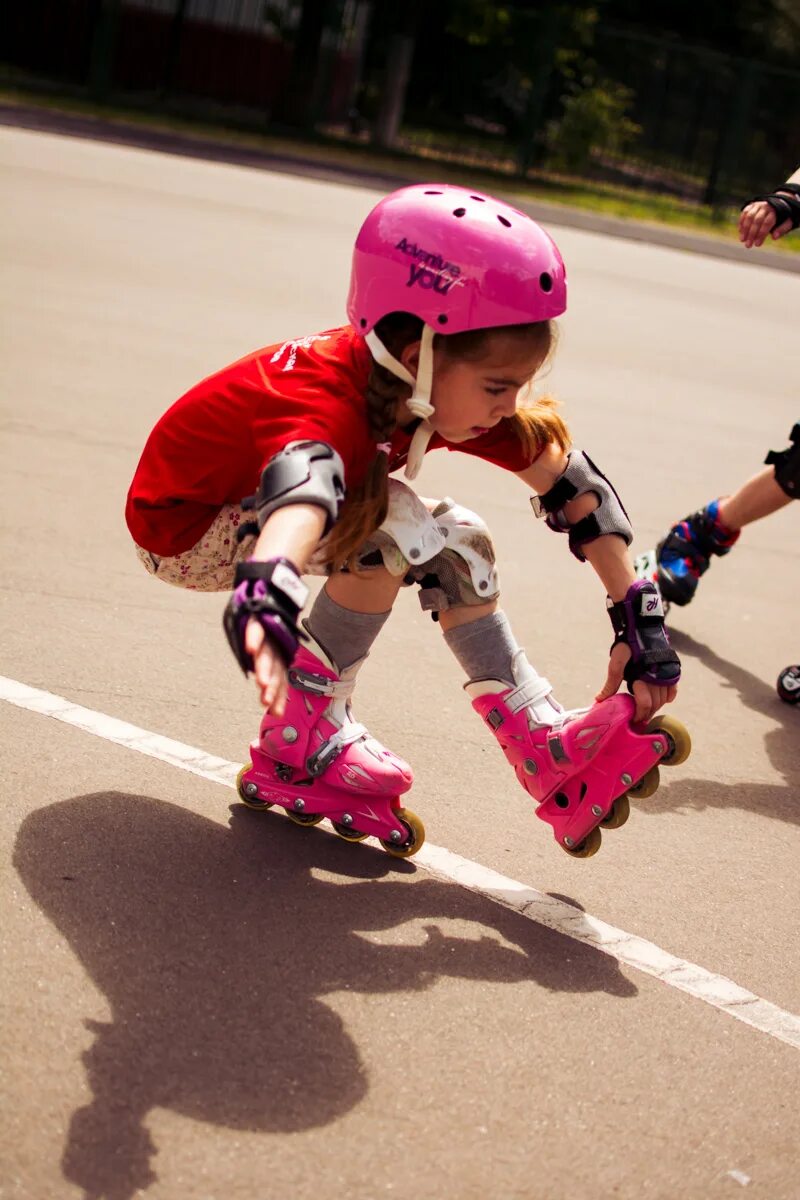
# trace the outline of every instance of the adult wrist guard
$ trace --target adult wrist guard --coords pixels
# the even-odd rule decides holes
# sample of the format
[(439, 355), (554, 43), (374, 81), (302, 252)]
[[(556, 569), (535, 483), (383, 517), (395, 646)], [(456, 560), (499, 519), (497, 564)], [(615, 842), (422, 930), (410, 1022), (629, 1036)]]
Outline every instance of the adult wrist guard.
[(631, 691), (633, 682), (640, 680), (650, 684), (665, 686), (677, 684), (681, 675), (679, 658), (670, 645), (665, 627), (662, 600), (656, 585), (648, 580), (637, 580), (629, 588), (624, 599), (616, 603), (607, 598), (607, 606), (615, 637), (611, 649), (621, 643), (626, 644), (632, 652), (624, 670), (624, 677)]
[(769, 451), (764, 463), (775, 466), (775, 479), (786, 495), (793, 499), (800, 499), (800, 423), (794, 425), (790, 435), (791, 446), (782, 452)]
[(253, 618), (259, 622), (269, 643), (280, 656), (287, 667), (291, 664), (302, 636), (297, 621), (308, 596), (308, 589), (301, 579), (295, 566), (288, 559), (281, 557), (264, 562), (251, 560), (237, 564), (233, 593), (226, 606), (223, 616), (224, 629), (232, 651), (245, 675), (254, 670), (253, 658), (245, 648), (245, 633), (248, 621)]
[(791, 222), (792, 229), (796, 229), (800, 224), (800, 184), (794, 183), (782, 184), (772, 193), (756, 196), (741, 207), (744, 208), (753, 202), (763, 201), (767, 202), (775, 213), (776, 218), (775, 227), (782, 225), (788, 218)]

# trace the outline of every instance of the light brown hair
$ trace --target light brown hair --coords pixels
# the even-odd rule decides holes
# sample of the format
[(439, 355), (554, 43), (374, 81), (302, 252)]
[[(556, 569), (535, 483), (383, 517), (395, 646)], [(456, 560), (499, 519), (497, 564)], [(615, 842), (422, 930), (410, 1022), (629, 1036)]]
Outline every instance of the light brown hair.
[[(331, 568), (353, 567), (352, 556), (385, 520), (388, 508), (389, 458), (379, 451), (370, 464), (363, 482), (349, 491), (339, 519), (325, 542), (326, 557)], [(548, 395), (523, 403), (507, 421), (533, 463), (546, 444), (555, 443), (566, 452), (571, 444), (567, 426), (556, 411), (558, 402)], [(367, 383), (366, 398), (369, 431), (377, 442), (388, 442), (397, 426), (398, 408), (411, 394), (411, 387), (378, 363), (373, 363)], [(377, 335), (393, 356), (398, 359), (407, 345), (421, 337), (422, 321), (408, 313), (392, 313), (376, 324)], [(486, 355), (488, 339), (498, 330), (483, 329), (448, 335), (436, 334), (433, 345), (452, 359), (476, 361)], [(555, 348), (556, 332), (552, 321), (503, 327), (503, 333), (518, 339), (528, 353), (541, 352), (542, 365), (550, 358)]]

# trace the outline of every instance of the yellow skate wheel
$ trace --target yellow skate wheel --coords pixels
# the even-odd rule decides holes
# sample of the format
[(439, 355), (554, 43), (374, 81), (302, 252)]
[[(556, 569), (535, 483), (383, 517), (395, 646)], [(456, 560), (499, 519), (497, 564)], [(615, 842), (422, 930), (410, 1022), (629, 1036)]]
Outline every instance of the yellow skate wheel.
[(658, 766), (656, 765), (649, 769), (643, 777), (636, 783), (628, 789), (628, 795), (637, 800), (647, 799), (653, 795), (657, 790), (660, 784), (660, 774)]
[(647, 725), (647, 734), (664, 735), (668, 743), (668, 749), (661, 761), (666, 765), (680, 765), (689, 757), (692, 746), (690, 734), (684, 725), (678, 719), (666, 714), (660, 714)]
[(595, 828), (589, 832), (582, 842), (577, 846), (572, 848), (562, 845), (562, 849), (571, 856), (577, 858), (587, 858), (593, 856), (600, 848), (602, 840), (602, 836), (599, 828)]
[(355, 829), (351, 827), (338, 822), (332, 822), (335, 832), (344, 840), (350, 842), (358, 842), (362, 841), (370, 835)]
[(403, 858), (411, 857), (421, 849), (425, 839), (425, 828), (420, 818), (411, 810), (400, 808), (395, 810), (398, 820), (408, 829), (408, 838), (406, 842), (399, 845), (388, 840), (381, 839), (381, 844), (385, 851), (392, 857)]
[(286, 810), (287, 815), (292, 822), (298, 825), (305, 826), (313, 826), (319, 824), (324, 818), (323, 814), (313, 813), (307, 813), (290, 809)]
[(614, 801), (607, 815), (601, 822), (602, 827), (606, 829), (615, 829), (620, 827), (625, 824), (629, 817), (630, 813), (630, 807), (627, 795), (623, 795)]
[(236, 786), (239, 797), (246, 806), (256, 811), (265, 811), (272, 807), (271, 803), (264, 800), (259, 797), (257, 784), (250, 782), (244, 782), (244, 775), (252, 769), (252, 764), (248, 763), (242, 767), (237, 776)]

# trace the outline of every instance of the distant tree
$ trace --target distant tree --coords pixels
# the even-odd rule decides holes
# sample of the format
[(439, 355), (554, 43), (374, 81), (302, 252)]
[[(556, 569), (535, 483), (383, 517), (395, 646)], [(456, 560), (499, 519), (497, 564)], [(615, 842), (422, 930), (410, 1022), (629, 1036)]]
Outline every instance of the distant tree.
[(318, 78), (322, 37), (331, 8), (331, 0), (303, 0), (299, 21), (293, 39), (293, 50), (290, 76), (277, 101), (273, 116), (282, 124), (300, 128), (309, 128), (313, 125), (315, 113), (315, 85)]

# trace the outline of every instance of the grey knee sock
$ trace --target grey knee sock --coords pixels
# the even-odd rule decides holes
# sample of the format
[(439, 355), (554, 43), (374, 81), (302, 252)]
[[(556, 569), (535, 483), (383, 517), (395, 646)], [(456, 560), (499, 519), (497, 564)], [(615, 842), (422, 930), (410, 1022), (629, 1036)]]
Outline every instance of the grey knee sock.
[(511, 667), (513, 655), (519, 648), (504, 612), (496, 611), (474, 621), (444, 632), (445, 641), (466, 673), (469, 680), (492, 679), (506, 682), (513, 687), (515, 682)]
[(308, 618), (303, 623), (308, 631), (332, 660), (341, 673), (366, 655), (387, 619), (391, 610), (381, 613), (360, 613), (343, 607), (331, 599), (324, 588), (318, 594)]

